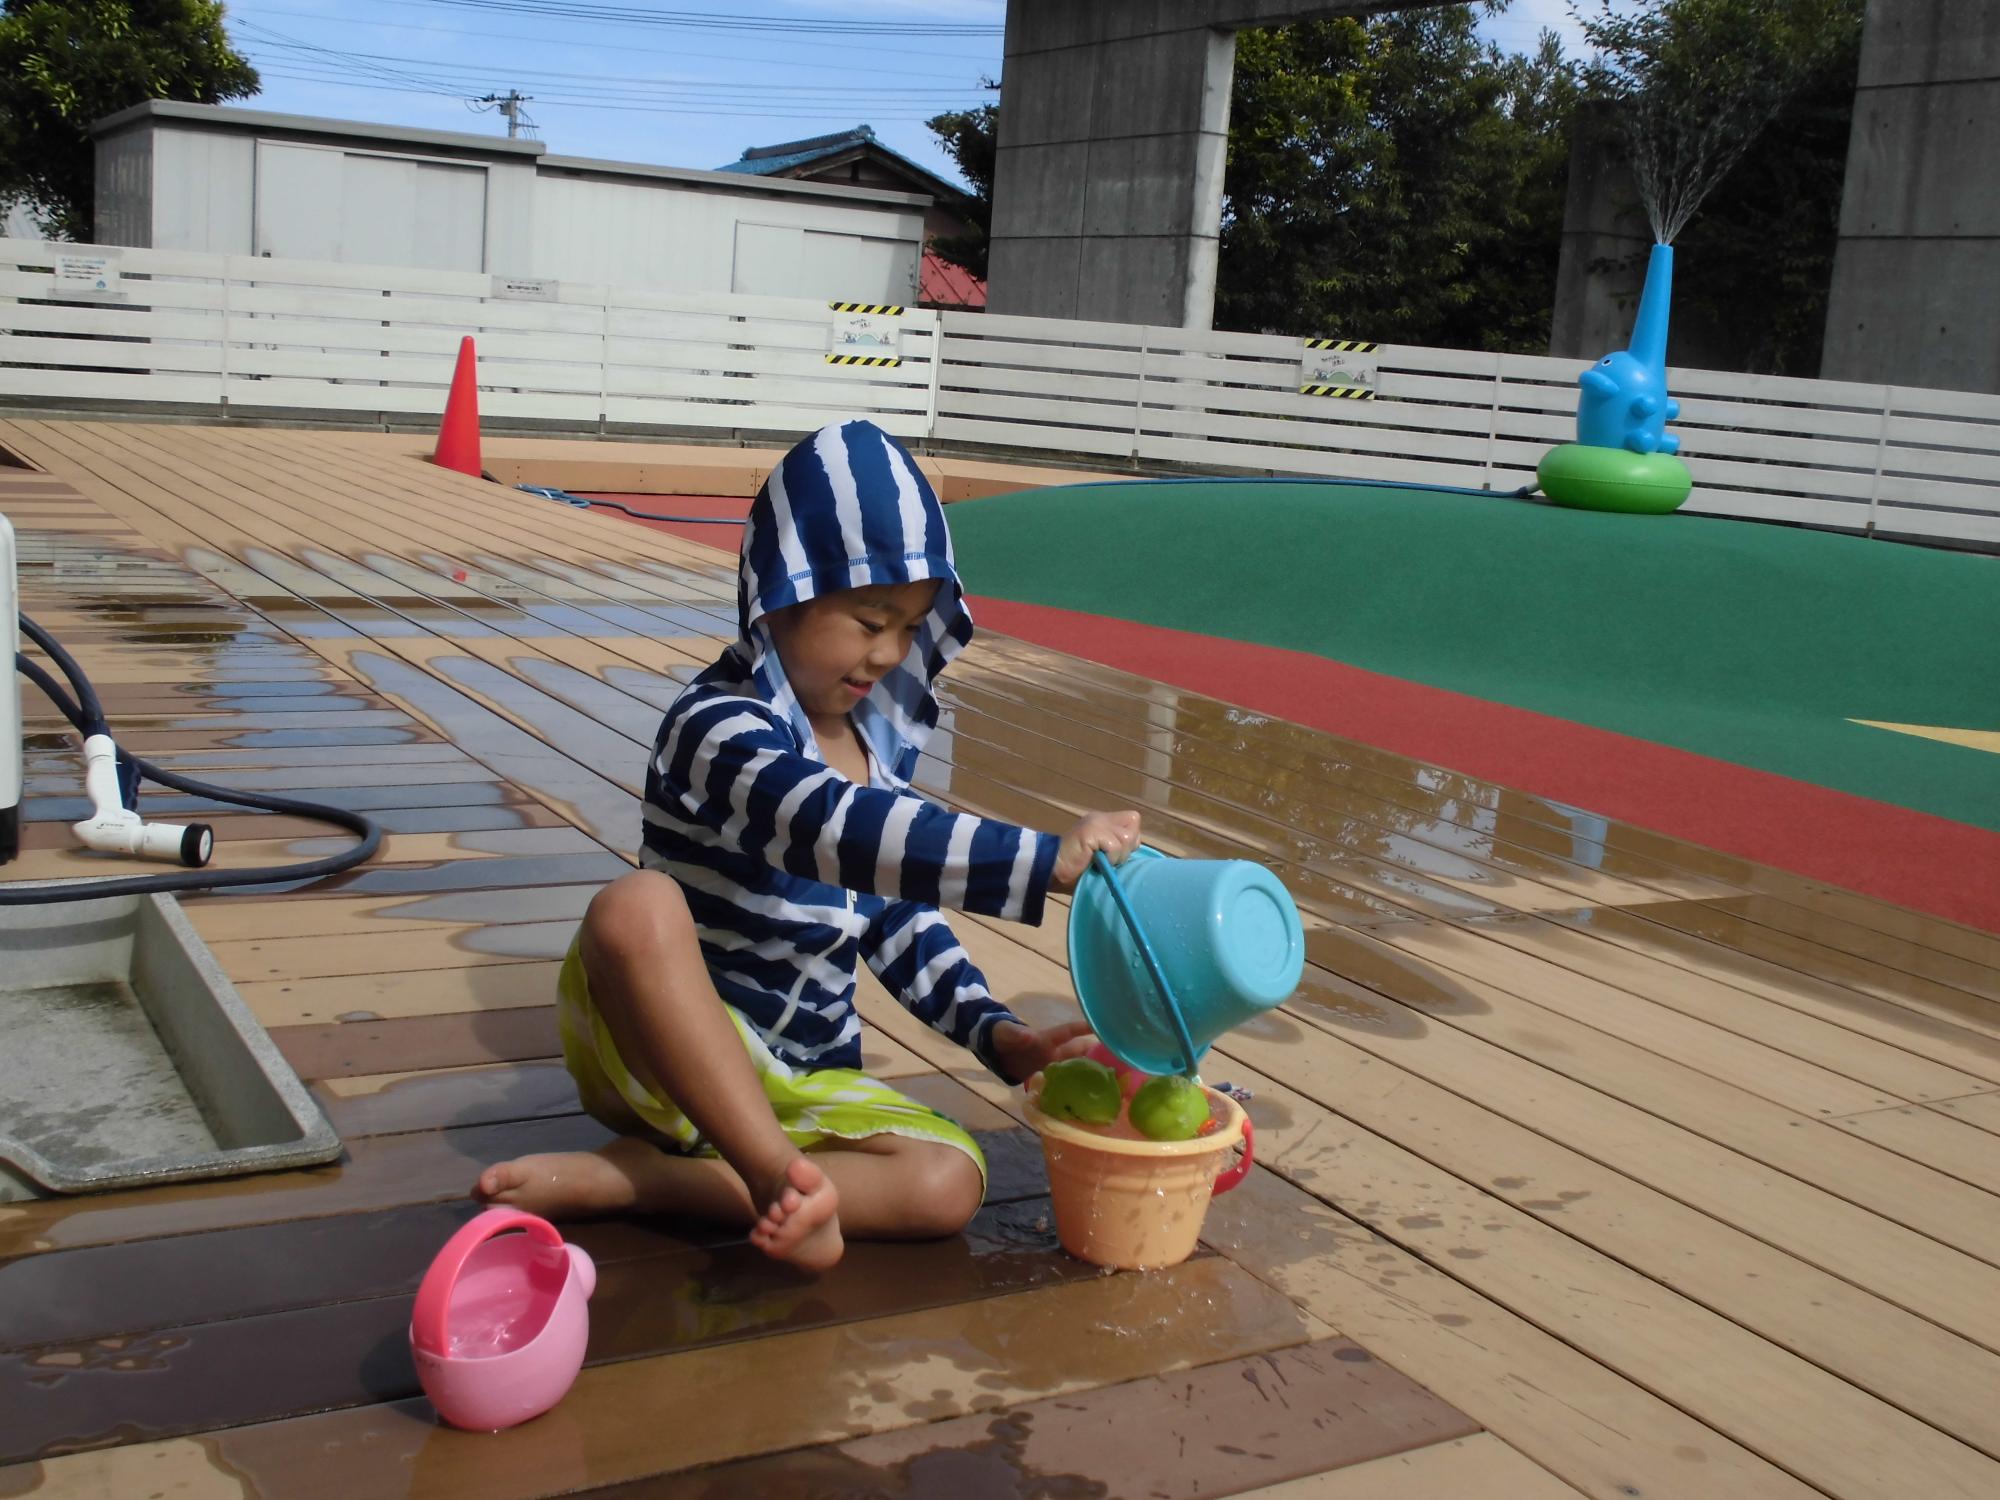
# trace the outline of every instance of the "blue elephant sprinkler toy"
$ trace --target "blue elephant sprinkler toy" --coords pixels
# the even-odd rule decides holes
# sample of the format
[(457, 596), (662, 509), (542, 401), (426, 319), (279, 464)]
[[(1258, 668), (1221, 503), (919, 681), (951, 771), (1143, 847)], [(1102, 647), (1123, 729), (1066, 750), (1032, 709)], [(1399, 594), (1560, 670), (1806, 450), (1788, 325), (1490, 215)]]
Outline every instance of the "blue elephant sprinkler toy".
[(1577, 415), (1578, 441), (1551, 449), (1537, 469), (1541, 489), (1555, 503), (1575, 508), (1638, 513), (1666, 513), (1677, 509), (1691, 493), (1692, 476), (1677, 455), (1680, 440), (1664, 430), (1681, 408), (1667, 395), (1665, 361), (1671, 293), (1673, 253), (1669, 244), (1654, 244), (1629, 349), (1609, 354), (1579, 375), (1582, 392)]

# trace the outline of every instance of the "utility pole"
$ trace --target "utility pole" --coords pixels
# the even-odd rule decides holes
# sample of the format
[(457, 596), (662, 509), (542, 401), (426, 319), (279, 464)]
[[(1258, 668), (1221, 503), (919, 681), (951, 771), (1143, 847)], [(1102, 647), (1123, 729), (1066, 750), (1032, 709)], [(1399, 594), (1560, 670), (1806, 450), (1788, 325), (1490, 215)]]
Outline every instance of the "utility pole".
[(516, 90), (511, 88), (505, 96), (490, 94), (481, 98), (478, 103), (495, 105), (508, 121), (508, 138), (517, 138), (522, 121), (521, 105), (531, 101), (532, 96), (523, 96)]

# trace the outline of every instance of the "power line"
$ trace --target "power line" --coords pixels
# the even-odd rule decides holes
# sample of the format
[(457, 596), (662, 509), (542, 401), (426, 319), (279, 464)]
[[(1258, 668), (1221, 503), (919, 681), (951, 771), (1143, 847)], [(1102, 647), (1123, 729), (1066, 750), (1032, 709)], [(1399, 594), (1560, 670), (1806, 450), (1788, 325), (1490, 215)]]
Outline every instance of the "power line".
[(536, 128), (533, 121), (527, 118), (522, 106), (532, 99), (510, 88), (505, 96), (490, 93), (473, 102), (478, 105), (495, 107), (508, 121), (508, 139), (515, 139), (523, 127), (532, 130)]
[(356, 55), (316, 45), (248, 22), (240, 23), (248, 31), (273, 40), (265, 45), (277, 45), (325, 57), (331, 64), (350, 67), (366, 75), (411, 83), (433, 89), (450, 91), (452, 87), (448, 82), (433, 78), (424, 78), (401, 69), (377, 65), (373, 60), (364, 61)]
[[(349, 50), (307, 41), (250, 21), (238, 20), (253, 49), (271, 56), (258, 58), (263, 73), (274, 80), (429, 97), (458, 98), (470, 109), (497, 108), (508, 117), (510, 138), (533, 125), (520, 111), (520, 85), (538, 88), (535, 98), (551, 107), (592, 113), (643, 113), (657, 116), (796, 120), (822, 127), (847, 120), (860, 110), (879, 123), (926, 123), (938, 110), (959, 107), (988, 91), (984, 84), (925, 89), (910, 85), (810, 84), (769, 89), (744, 82), (654, 78), (447, 62)], [(560, 5), (553, 0), (431, 0), (469, 10), (520, 10), (526, 13), (581, 15), (577, 24), (632, 25), (664, 21), (741, 32), (751, 22), (770, 23), (757, 32), (760, 45), (842, 47), (841, 43), (818, 39), (818, 23), (792, 23), (776, 17), (735, 17), (703, 12), (637, 12), (613, 5)], [(634, 47), (620, 40), (617, 49), (689, 56), (678, 49)], [(775, 34), (787, 30), (806, 32), (815, 40), (786, 43)], [(860, 34), (847, 23), (828, 23), (829, 34)], [(484, 34), (476, 30), (442, 33), (477, 42)], [(493, 86), (495, 73), (511, 80), (504, 94)], [(894, 68), (860, 70), (909, 77)], [(848, 46), (842, 50), (889, 51), (899, 50)], [(365, 24), (343, 16), (342, 24)]]
[[(876, 39), (865, 43), (830, 40), (822, 34), (788, 41), (782, 32), (763, 33), (772, 46), (810, 47), (816, 55), (831, 50), (862, 53), (873, 58), (896, 56), (963, 58), (963, 53), (889, 46)], [(606, 8), (607, 14), (588, 16), (543, 0), (546, 8), (521, 7), (519, 13), (531, 15), (552, 15), (572, 26), (597, 25), (630, 31), (634, 27), (644, 30), (655, 23), (650, 12)], [(475, 10), (484, 7), (489, 0), (424, 0), (428, 3)], [(989, 36), (969, 36), (956, 39), (972, 41), (997, 41), (1004, 33), (1004, 28), (993, 28)], [(357, 0), (357, 3), (394, 5), (399, 11), (405, 9), (409, 0)], [(516, 8), (509, 0), (491, 0), (493, 7), (503, 13)], [(744, 62), (761, 60), (755, 57), (740, 57)]]
[[(533, 79), (577, 80), (615, 85), (635, 85), (652, 90), (685, 92), (692, 98), (707, 93), (737, 94), (758, 98), (770, 97), (770, 91), (740, 82), (714, 82), (544, 69), (531, 70)], [(937, 100), (956, 101), (986, 91), (984, 84), (970, 84), (954, 89), (926, 88), (881, 88), (865, 85), (785, 86), (784, 96), (815, 95), (850, 97), (865, 101), (891, 96), (909, 96), (915, 102)], [(356, 60), (397, 62), (391, 55), (338, 51), (302, 43), (261, 43), (275, 51), (302, 50)], [(489, 64), (421, 60), (423, 66), (437, 71), (489, 75), (497, 69)], [(524, 70), (504, 66), (498, 70), (525, 77), (530, 75)]]
[[(680, 107), (684, 111), (741, 106), (758, 113), (805, 115), (815, 118), (866, 113), (871, 118), (902, 117), (909, 110), (925, 110), (934, 113), (966, 104), (965, 95), (885, 101), (896, 113), (887, 115), (865, 98), (802, 98), (786, 101), (801, 108), (787, 111), (772, 106), (768, 96), (752, 89), (722, 93), (685, 93), (670, 89), (617, 88), (585, 89), (576, 84), (547, 82), (543, 76), (497, 67), (469, 71), (475, 81), (411, 82), (411, 91), (472, 98), (478, 90), (491, 90), (495, 73), (513, 78), (516, 86), (525, 85), (543, 89), (536, 97), (544, 102), (576, 101), (637, 103)], [(319, 69), (320, 81), (393, 82), (316, 59), (278, 58), (258, 66), (272, 77), (297, 76), (282, 70)]]
[[(788, 119), (837, 122), (849, 119), (852, 111), (843, 106), (814, 111), (798, 111), (763, 108), (718, 107), (705, 104), (672, 105), (602, 102), (595, 96), (555, 96), (537, 95), (537, 103), (578, 110), (643, 113), (670, 116)], [(463, 91), (378, 82), (335, 71), (307, 72), (274, 68), (261, 71), (271, 78), (357, 89), (463, 100)], [(903, 123), (926, 123), (928, 115), (872, 112), (873, 120)]]
[[(412, 31), (463, 41), (504, 39), (533, 42), (542, 47), (555, 47), (596, 53), (605, 50), (602, 43), (541, 33), (495, 30), (482, 27), (474, 34), (458, 28), (382, 20), (360, 21), (352, 17), (334, 17), (323, 13), (259, 6), (256, 13), (292, 16), (329, 24)], [(826, 65), (822, 56), (796, 61), (759, 53), (704, 52), (677, 47), (653, 47), (622, 40), (615, 44), (618, 51), (706, 61), (747, 62), (766, 68), (807, 69), (824, 73)], [(938, 82), (956, 82), (961, 75), (919, 74), (897, 65), (874, 67), (855, 65), (843, 69), (850, 74), (883, 74), (910, 79), (920, 78)], [(864, 49), (879, 55), (957, 56), (951, 53), (912, 53), (897, 49)], [(230, 12), (232, 21), (247, 7), (239, 0)], [(408, 0), (372, 0), (376, 3), (405, 4)], [(808, 43), (789, 44), (780, 42), (774, 45), (816, 45)], [(787, 92), (796, 88), (787, 84)]]
[(819, 36), (831, 35), (956, 38), (999, 37), (1005, 28), (988, 23), (920, 21), (868, 21), (831, 18), (819, 19), (641, 8), (562, 0), (421, 0), (425, 3), (473, 9), (556, 16), (562, 19), (612, 21), (621, 24), (758, 34), (772, 32)]

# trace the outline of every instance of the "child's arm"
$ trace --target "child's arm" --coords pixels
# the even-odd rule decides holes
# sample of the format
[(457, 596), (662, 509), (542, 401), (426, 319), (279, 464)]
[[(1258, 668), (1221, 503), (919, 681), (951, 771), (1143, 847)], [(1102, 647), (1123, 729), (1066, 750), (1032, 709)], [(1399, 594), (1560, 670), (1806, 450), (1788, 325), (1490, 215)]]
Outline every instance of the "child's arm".
[(1020, 1083), (1037, 1067), (1029, 1066), (1021, 1044), (1038, 1036), (990, 994), (984, 977), (972, 962), (939, 911), (910, 901), (891, 902), (868, 928), (861, 941), (861, 955), (884, 986), (915, 1016), (974, 1053), (991, 1072), (1008, 1083)]
[(942, 906), (1038, 924), (1060, 853), (1082, 868), (1065, 840), (1006, 823), (950, 812), (912, 793), (860, 786), (805, 755), (767, 708), (738, 697), (717, 697), (691, 705), (669, 724), (650, 766), (648, 801), (671, 800), (687, 815), (735, 848), (803, 878), (927, 906)]

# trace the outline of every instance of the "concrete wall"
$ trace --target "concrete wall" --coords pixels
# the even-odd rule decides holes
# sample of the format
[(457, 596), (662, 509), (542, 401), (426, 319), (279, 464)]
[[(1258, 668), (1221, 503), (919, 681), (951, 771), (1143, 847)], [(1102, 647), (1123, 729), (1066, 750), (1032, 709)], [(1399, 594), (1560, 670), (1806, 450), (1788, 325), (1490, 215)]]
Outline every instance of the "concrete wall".
[(1993, 0), (1869, 0), (1821, 372), (1823, 378), (2000, 392), (2000, 5)]
[(1010, 0), (1007, 16), (989, 275), (989, 310), (1000, 313), (1206, 328), (1212, 320), (1235, 31), (1303, 19), (1397, 8), (1398, 0), (1092, 0)]
[(1631, 169), (1616, 146), (1610, 119), (1600, 110), (1580, 117), (1573, 137), (1549, 351), (1552, 355), (1594, 361), (1606, 352), (1627, 346), (1653, 240)]

